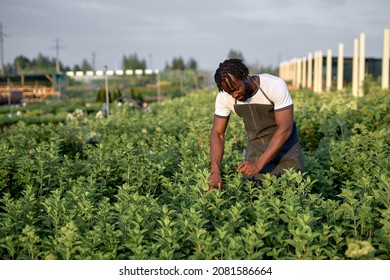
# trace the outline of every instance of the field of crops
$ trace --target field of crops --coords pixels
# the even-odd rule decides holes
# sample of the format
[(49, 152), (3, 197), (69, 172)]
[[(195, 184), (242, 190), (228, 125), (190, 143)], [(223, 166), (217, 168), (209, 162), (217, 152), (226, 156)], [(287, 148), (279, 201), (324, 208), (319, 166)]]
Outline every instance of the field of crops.
[(227, 133), (225, 155), (222, 167), (224, 182), (223, 192), (208, 191), (209, 161), (209, 135), (213, 119), (215, 91), (200, 91), (159, 104), (153, 104), (147, 112), (123, 105), (110, 108), (111, 116), (107, 119), (80, 111), (68, 116), (63, 124), (27, 124), (20, 122), (3, 129), (0, 133), (0, 259), (223, 259), (390, 259), (390, 93), (371, 93), (358, 100), (347, 94), (329, 93), (319, 95), (306, 91), (293, 92), (296, 120), (305, 158), (305, 173), (289, 172), (279, 178), (268, 175), (260, 189), (242, 182), (241, 174), (235, 173), (236, 165), (242, 160), (246, 137), (242, 122), (237, 116), (232, 116)]

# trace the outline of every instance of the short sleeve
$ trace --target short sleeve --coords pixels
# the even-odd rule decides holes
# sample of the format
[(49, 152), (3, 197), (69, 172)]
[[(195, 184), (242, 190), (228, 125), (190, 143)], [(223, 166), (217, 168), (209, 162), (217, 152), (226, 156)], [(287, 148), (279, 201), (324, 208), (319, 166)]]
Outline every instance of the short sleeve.
[(278, 80), (274, 85), (273, 89), (272, 90), (272, 100), (274, 103), (274, 110), (276, 111), (284, 109), (284, 108), (292, 106), (293, 102), (289, 91), (287, 85), (283, 79), (278, 78)]
[(230, 115), (231, 111), (230, 107), (229, 109), (226, 93), (221, 91), (217, 95), (215, 103), (215, 115), (223, 117), (227, 117)]

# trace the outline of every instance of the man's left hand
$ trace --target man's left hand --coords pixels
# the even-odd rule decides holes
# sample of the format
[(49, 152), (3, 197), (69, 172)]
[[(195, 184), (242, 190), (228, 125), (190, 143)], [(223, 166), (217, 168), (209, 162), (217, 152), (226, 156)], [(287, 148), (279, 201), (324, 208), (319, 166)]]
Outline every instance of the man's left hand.
[(237, 172), (239, 172), (249, 176), (252, 175), (253, 175), (259, 172), (261, 168), (259, 168), (256, 164), (256, 163), (249, 161), (245, 161), (241, 163), (240, 163), (237, 168)]

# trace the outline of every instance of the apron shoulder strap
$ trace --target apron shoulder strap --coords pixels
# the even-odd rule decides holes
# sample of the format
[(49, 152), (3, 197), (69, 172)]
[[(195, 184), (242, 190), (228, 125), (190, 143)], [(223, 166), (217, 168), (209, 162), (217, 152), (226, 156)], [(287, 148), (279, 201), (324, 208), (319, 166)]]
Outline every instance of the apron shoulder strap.
[(269, 102), (274, 106), (274, 102), (267, 96), (263, 89), (259, 86), (259, 88), (262, 93)]

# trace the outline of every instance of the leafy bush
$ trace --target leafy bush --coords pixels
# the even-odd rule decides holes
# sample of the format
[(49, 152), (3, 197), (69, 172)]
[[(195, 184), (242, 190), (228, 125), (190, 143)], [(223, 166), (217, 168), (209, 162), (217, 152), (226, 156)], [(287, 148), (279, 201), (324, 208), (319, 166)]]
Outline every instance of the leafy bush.
[(358, 100), (344, 94), (315, 94), (303, 91), (294, 93), (296, 121), (304, 150), (306, 173), (288, 171), (282, 177), (266, 176), (260, 188), (244, 182), (235, 171), (236, 164), (242, 160), (246, 137), (242, 122), (238, 117), (232, 115), (227, 133), (225, 155), (222, 165), (224, 188), (222, 192), (208, 191), (209, 159), (209, 134), (212, 122), (215, 95), (205, 91), (151, 105), (148, 111), (135, 110), (128, 106), (112, 107), (110, 118), (86, 118), (85, 113), (75, 114), (62, 124), (29, 125), (22, 122), (3, 129), (0, 135), (0, 255), (2, 259), (390, 259), (390, 200), (389, 125), (388, 114), (389, 96), (379, 93)]

